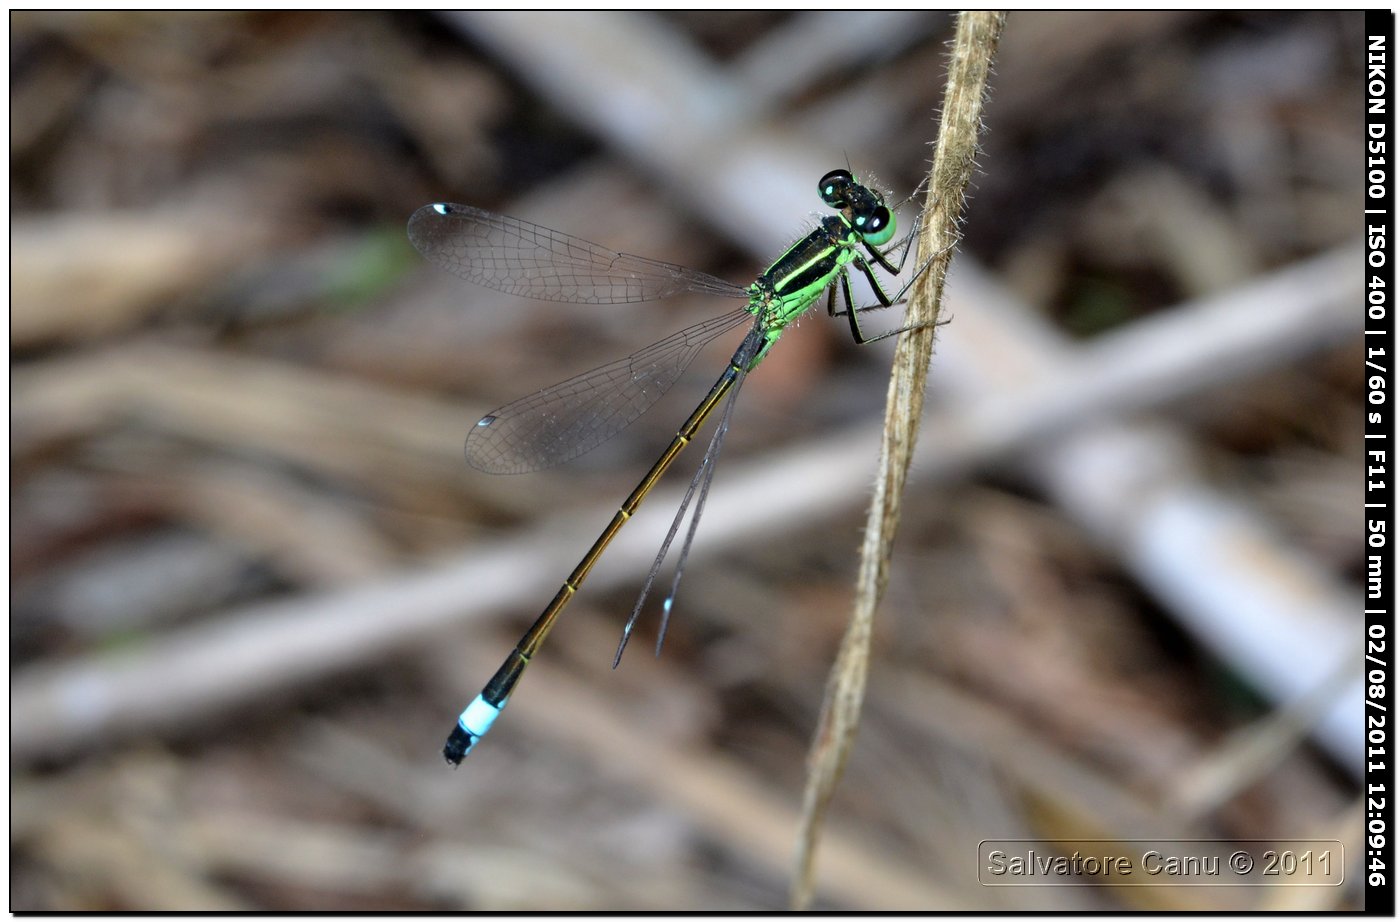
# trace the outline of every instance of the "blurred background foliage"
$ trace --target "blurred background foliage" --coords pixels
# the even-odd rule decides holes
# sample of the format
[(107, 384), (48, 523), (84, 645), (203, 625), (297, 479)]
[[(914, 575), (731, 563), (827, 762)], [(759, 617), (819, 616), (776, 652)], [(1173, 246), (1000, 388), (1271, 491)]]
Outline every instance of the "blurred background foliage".
[[(841, 444), (880, 414), (889, 349), (858, 349), (819, 313), (792, 330), (744, 390), (702, 537), (659, 661), (640, 642), (615, 673), (610, 653), (661, 531), (636, 524), (638, 551), (589, 582), (491, 740), (455, 774), (436, 755), (448, 728), (719, 369), (724, 353), (707, 354), (649, 417), (578, 462), (528, 477), (486, 477), (461, 463), (461, 437), (490, 407), (631, 351), (717, 309), (690, 302), (596, 308), (534, 304), (480, 290), (426, 267), (403, 235), (415, 207), (444, 199), (523, 216), (616, 248), (747, 281), (813, 218), (817, 177), (847, 161), (902, 199), (926, 172), (952, 24), (945, 14), (695, 13), (583, 15), (220, 13), (11, 13), (11, 909), (21, 910), (771, 909), (782, 906), (809, 736), (849, 604), (869, 465), (775, 478), (819, 509), (787, 516), (748, 506), (761, 529), (717, 521), (725, 485)], [(863, 726), (824, 847), (818, 908), (1355, 908), (1355, 889), (999, 889), (977, 883), (973, 855), (983, 838), (1348, 838), (1361, 830), (1354, 752), (1325, 725), (1357, 678), (1326, 654), (1361, 631), (1360, 311), (1334, 307), (1359, 291), (1359, 229), (1361, 13), (1012, 13), (999, 55), (960, 261), (967, 266), (935, 359), (928, 463), (906, 506)], [(1136, 471), (1092, 467), (1079, 434), (1126, 425), (1154, 476), (1125, 490), (1145, 503), (1166, 489), (1195, 498), (1172, 536), (1097, 492)], [(1009, 434), (962, 445), (957, 413), (1018, 384), (1064, 400), (1053, 432), (1009, 399), (985, 425)], [(1109, 343), (1128, 357), (1109, 412), (1059, 379)], [(1233, 631), (1226, 599), (1289, 599)], [(1239, 296), (1219, 328), (1194, 319), (1190, 305)], [(1283, 315), (1273, 339), (1211, 353)]]

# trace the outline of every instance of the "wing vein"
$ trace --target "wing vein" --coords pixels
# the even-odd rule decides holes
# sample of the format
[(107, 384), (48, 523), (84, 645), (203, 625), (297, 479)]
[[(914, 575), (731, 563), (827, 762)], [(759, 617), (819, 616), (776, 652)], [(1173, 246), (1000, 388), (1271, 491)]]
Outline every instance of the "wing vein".
[(619, 252), (543, 226), (464, 205), (443, 203), (421, 207), (410, 219), (408, 230), (411, 241), (429, 262), (468, 281), (511, 294), (542, 300), (584, 303), (621, 303), (657, 300), (684, 293), (697, 293), (747, 300), (747, 289), (706, 273), (665, 262)]
[(607, 441), (635, 420), (667, 392), (706, 344), (736, 327), (753, 321), (751, 313), (742, 309), (692, 325), (627, 356), (511, 402), (484, 417), (468, 434), (465, 445), (466, 460), (474, 467), (490, 473), (522, 473), (546, 468), (579, 456)]

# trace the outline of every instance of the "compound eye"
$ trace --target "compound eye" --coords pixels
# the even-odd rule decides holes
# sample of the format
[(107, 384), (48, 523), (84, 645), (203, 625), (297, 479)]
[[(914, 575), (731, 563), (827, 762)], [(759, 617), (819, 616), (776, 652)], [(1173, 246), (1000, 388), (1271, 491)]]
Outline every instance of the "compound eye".
[(819, 193), (822, 199), (828, 206), (836, 208), (843, 207), (846, 203), (846, 194), (853, 181), (852, 173), (841, 168), (828, 173), (819, 182)]
[(859, 216), (856, 221), (856, 226), (866, 242), (874, 246), (879, 246), (889, 241), (894, 234), (895, 224), (892, 214), (886, 206), (880, 205), (863, 215)]

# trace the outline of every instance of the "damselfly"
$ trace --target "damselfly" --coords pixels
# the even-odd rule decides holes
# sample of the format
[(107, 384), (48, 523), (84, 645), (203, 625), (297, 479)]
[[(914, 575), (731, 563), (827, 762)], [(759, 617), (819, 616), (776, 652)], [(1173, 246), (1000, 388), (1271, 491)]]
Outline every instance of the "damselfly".
[[(889, 296), (874, 271), (875, 266), (896, 277), (911, 249), (915, 231), (893, 244), (896, 220), (880, 194), (858, 181), (848, 170), (836, 169), (820, 179), (819, 196), (836, 213), (823, 216), (815, 229), (792, 245), (748, 287), (741, 287), (699, 271), (618, 252), (548, 228), (463, 205), (440, 203), (418, 209), (407, 226), (411, 241), (430, 262), (469, 281), (512, 294), (543, 300), (599, 304), (650, 301), (684, 293), (699, 293), (745, 301), (744, 307), (682, 330), (638, 352), (501, 407), (480, 420), (465, 439), (466, 458), (475, 467), (491, 473), (520, 473), (542, 469), (581, 455), (613, 437), (650, 407), (671, 387), (705, 344), (747, 322), (750, 328), (726, 368), (478, 696), (464, 709), (443, 750), (446, 760), (456, 766), (489, 729), (557, 619), (610, 542), (714, 410), (724, 404), (719, 421), (625, 627), (614, 662), (619, 660), (649, 591), (693, 501), (694, 508), (662, 612), (661, 638), (708, 492), (717, 458), (741, 385), (789, 325), (826, 294), (827, 314), (847, 317), (853, 339), (862, 344), (895, 335), (902, 329), (867, 338), (860, 329), (859, 313), (899, 302), (913, 281)], [(867, 279), (879, 304), (857, 307), (848, 274), (852, 266)], [(916, 279), (932, 261), (931, 257), (913, 274)], [(836, 311), (838, 287), (845, 310)]]

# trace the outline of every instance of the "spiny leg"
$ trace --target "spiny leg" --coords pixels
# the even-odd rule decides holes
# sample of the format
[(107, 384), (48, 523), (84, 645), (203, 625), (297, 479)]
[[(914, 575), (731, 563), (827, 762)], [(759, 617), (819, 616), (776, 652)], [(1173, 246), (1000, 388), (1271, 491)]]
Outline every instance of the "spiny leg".
[[(922, 214), (920, 218), (904, 237), (881, 250), (871, 246), (868, 242), (862, 241), (863, 246), (875, 261), (884, 269), (892, 275), (897, 275), (900, 271), (910, 252), (914, 241), (922, 227)], [(896, 250), (901, 250), (899, 258), (897, 263), (890, 263), (888, 256)]]
[[(623, 628), (612, 666), (617, 668), (657, 576), (668, 554), (673, 541), (685, 520), (687, 512), (709, 466), (710, 455), (714, 448), (713, 436), (705, 457), (693, 476), (666, 536), (653, 562), (633, 610)], [(665, 625), (669, 618), (670, 604), (675, 588), (673, 584), (671, 592), (663, 604), (663, 626), (656, 646), (659, 655), (661, 641), (664, 637)], [(699, 521), (692, 515), (692, 527), (687, 537), (686, 550), (688, 551), (690, 537), (693, 533), (693, 524)], [(697, 506), (696, 515), (701, 511)]]
[(673, 604), (706, 502), (708, 492), (713, 479), (719, 453), (733, 414), (739, 392), (747, 374), (748, 362), (753, 356), (748, 353), (728, 398), (721, 417), (701, 465), (702, 476), (698, 495), (686, 537), (679, 553), (670, 589), (663, 603), (662, 614), (656, 644), (656, 656), (660, 654), (668, 626)]
[(926, 173), (916, 187), (903, 199), (894, 205), (889, 207), (893, 213), (909, 202), (919, 197), (927, 186), (929, 181), (929, 177)]
[[(910, 289), (938, 257), (952, 250), (955, 245), (951, 244), (929, 256), (915, 271), (908, 282), (893, 296), (888, 295), (868, 263), (858, 258), (853, 261), (868, 279), (880, 304), (868, 307), (887, 307), (903, 301), (905, 296)], [(861, 311), (867, 308), (856, 308)]]
[[(861, 330), (858, 319), (859, 309), (855, 307), (851, 289), (850, 280), (848, 271), (842, 270), (839, 277), (843, 300), (847, 309), (841, 313), (848, 317), (851, 333), (855, 342), (859, 344), (864, 344), (868, 341)], [(831, 288), (833, 301), (836, 286), (832, 284)], [(869, 275), (869, 268), (865, 266), (865, 272)], [(863, 264), (858, 256), (856, 261)]]
[[(676, 514), (652, 564), (633, 610), (624, 626), (615, 655), (612, 667), (617, 668), (655, 580), (674, 540), (681, 527), (706, 467), (710, 452), (707, 450), (706, 457), (693, 476)], [(733, 372), (737, 381), (737, 375), (741, 369), (732, 362), (730, 368), (726, 370), (726, 374)]]
[(700, 465), (691, 481), (665, 538), (655, 558), (633, 610), (623, 629), (612, 667), (617, 667), (659, 571), (699, 489), (698, 498), (677, 564), (669, 593), (663, 604), (663, 619), (657, 642), (658, 655), (668, 621), (672, 604), (705, 502), (718, 453), (729, 423), (738, 394), (754, 356), (763, 348), (764, 338), (755, 331), (751, 331), (732, 358), (724, 377), (732, 377), (731, 386), (721, 417)]
[[(951, 246), (930, 256), (915, 272), (910, 280), (892, 297), (886, 291), (870, 265), (858, 255), (851, 261), (867, 279), (879, 304), (855, 307), (851, 293), (848, 271), (842, 270), (840, 279), (846, 308), (841, 314), (848, 315), (854, 341), (861, 345), (880, 341), (912, 330), (924, 328), (927, 324), (914, 324), (869, 337), (863, 336), (856, 316), (861, 312), (889, 307), (902, 301), (909, 290), (930, 266), (934, 259), (950, 250)], [(907, 247), (900, 260), (901, 267), (908, 252)]]
[[(835, 311), (835, 303), (838, 283), (834, 282), (827, 289), (827, 312), (829, 317), (836, 318), (847, 316), (852, 300), (848, 293), (844, 299), (848, 310)], [(855, 308), (859, 312), (883, 309), (891, 305), (879, 304)]]

